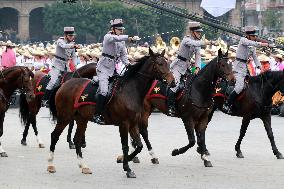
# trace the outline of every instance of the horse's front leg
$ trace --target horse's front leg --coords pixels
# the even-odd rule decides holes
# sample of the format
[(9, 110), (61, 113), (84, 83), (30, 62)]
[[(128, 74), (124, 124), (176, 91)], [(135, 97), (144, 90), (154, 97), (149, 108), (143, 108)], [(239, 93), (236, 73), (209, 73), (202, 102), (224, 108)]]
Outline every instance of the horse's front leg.
[(243, 118), (241, 127), (240, 131), (240, 134), (237, 142), (235, 146), (235, 151), (237, 152), (236, 155), (239, 158), (244, 158), (244, 157), (240, 148), (240, 147), (242, 140), (244, 137), (246, 133), (248, 126), (250, 122), (250, 118), (244, 117)]
[[(3, 125), (5, 114), (6, 113), (1, 113), (0, 116), (0, 139), (2, 137), (3, 133)], [(6, 152), (3, 148), (0, 140), (0, 157), (8, 157), (7, 153)]]
[(280, 153), (275, 143), (273, 132), (271, 126), (271, 116), (270, 114), (265, 116), (264, 116), (261, 118), (264, 124), (265, 129), (267, 133), (267, 135), (270, 141), (272, 149), (274, 154), (277, 158), (278, 159), (284, 159), (283, 155)]
[(119, 130), (120, 134), (122, 148), (123, 154), (123, 170), (126, 171), (126, 174), (128, 178), (136, 178), (136, 176), (134, 172), (130, 169), (128, 162), (128, 154), (129, 150), (128, 141), (128, 136), (129, 124), (128, 122), (124, 122), (124, 124), (119, 126)]
[(74, 125), (74, 120), (70, 121), (68, 129), (67, 139), (68, 145), (69, 143), (69, 148), (71, 149), (75, 149), (75, 146), (71, 139), (72, 132)]

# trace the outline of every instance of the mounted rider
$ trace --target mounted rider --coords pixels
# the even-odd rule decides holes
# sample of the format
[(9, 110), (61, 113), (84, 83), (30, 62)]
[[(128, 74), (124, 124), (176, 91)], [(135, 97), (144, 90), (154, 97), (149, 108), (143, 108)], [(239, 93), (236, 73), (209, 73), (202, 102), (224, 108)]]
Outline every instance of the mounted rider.
[(57, 85), (58, 85), (59, 79), (62, 75), (65, 72), (70, 71), (69, 65), (68, 64), (68, 60), (73, 59), (73, 63), (74, 61), (76, 64), (77, 58), (75, 50), (75, 49), (80, 48), (80, 46), (74, 43), (75, 36), (75, 32), (74, 27), (64, 27), (64, 37), (61, 37), (57, 40), (56, 45), (56, 52), (53, 61), (52, 68), (49, 73), (50, 79), (49, 83), (47, 85), (44, 96), (43, 97), (43, 106), (47, 106), (50, 95), (53, 88)]
[(245, 29), (245, 37), (241, 37), (238, 46), (236, 53), (236, 59), (233, 64), (233, 68), (232, 68), (236, 81), (235, 86), (233, 91), (229, 96), (227, 100), (223, 106), (223, 109), (226, 113), (231, 114), (232, 112), (231, 108), (234, 101), (239, 94), (240, 94), (244, 87), (245, 78), (248, 73), (248, 69), (247, 64), (249, 64), (248, 59), (251, 55), (253, 59), (255, 64), (258, 69), (261, 69), (261, 65), (257, 57), (256, 52), (256, 48), (254, 47), (266, 47), (270, 44), (261, 42), (257, 42), (257, 28), (254, 26), (246, 26)]
[(127, 53), (125, 43), (125, 41), (131, 41), (129, 42), (135, 41), (141, 39), (137, 36), (131, 37), (128, 35), (123, 35), (124, 30), (123, 23), (122, 19), (115, 19), (110, 21), (111, 27), (111, 31), (107, 33), (104, 37), (103, 43), (102, 56), (99, 60), (97, 68), (97, 75), (99, 82), (99, 93), (96, 105), (96, 112), (93, 118), (94, 123), (102, 124), (104, 123), (104, 119), (102, 115), (106, 102), (106, 97), (108, 93), (109, 78), (113, 76), (115, 69), (115, 65), (119, 59), (125, 64), (129, 64), (129, 61), (124, 59), (127, 57)]
[(196, 68), (194, 74), (197, 74), (201, 67), (201, 56), (200, 52), (201, 46), (205, 46), (211, 43), (207, 40), (201, 40), (201, 32), (203, 31), (199, 22), (190, 22), (188, 23), (189, 27), (189, 35), (185, 36), (181, 42), (179, 49), (177, 54), (178, 54), (177, 58), (171, 63), (170, 67), (175, 79), (176, 86), (174, 88), (170, 88), (167, 92), (168, 100), (168, 115), (171, 116), (175, 116), (175, 94), (179, 86), (180, 82), (181, 76), (185, 74), (187, 69), (190, 67), (190, 61), (194, 54), (195, 56), (195, 62)]

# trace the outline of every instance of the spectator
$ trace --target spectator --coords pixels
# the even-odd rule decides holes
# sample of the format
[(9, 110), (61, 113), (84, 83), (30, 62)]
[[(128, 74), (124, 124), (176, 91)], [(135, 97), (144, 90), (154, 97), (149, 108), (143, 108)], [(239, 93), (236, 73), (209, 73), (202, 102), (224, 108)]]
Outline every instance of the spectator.
[(6, 49), (2, 52), (2, 56), (1, 67), (6, 68), (12, 67), (16, 65), (16, 55), (14, 50), (13, 49), (16, 45), (11, 42), (12, 41), (7, 41), (7, 43), (4, 43), (4, 46), (6, 46)]

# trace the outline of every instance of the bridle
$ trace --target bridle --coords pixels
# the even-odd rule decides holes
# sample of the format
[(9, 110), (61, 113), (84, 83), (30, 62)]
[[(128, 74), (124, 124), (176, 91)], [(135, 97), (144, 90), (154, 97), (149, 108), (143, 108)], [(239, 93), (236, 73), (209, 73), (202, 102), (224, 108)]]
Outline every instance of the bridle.
[[(225, 73), (223, 70), (222, 72), (219, 68), (219, 73), (221, 76), (220, 77), (227, 81), (227, 76), (228, 76), (232, 73)], [(222, 59), (227, 60), (230, 58), (226, 57), (223, 57), (219, 59), (219, 56), (217, 56), (217, 65), (221, 66), (219, 64), (219, 60), (224, 60)]]

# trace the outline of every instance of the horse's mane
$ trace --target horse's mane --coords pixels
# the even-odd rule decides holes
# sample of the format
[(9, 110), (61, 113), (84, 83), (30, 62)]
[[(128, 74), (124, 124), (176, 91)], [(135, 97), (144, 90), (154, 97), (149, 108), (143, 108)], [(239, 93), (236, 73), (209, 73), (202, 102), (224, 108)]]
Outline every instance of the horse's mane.
[(277, 79), (281, 77), (283, 77), (283, 71), (268, 71), (264, 72), (256, 76), (251, 76), (250, 78), (250, 82), (257, 83), (262, 82), (263, 80), (263, 78), (267, 78), (268, 79), (272, 78), (273, 79)]
[(124, 80), (128, 80), (135, 76), (135, 75), (141, 68), (144, 64), (149, 58), (151, 56), (145, 56), (143, 57), (136, 61), (138, 62), (133, 65), (129, 66), (129, 67), (124, 74)]

